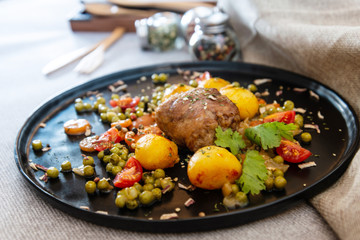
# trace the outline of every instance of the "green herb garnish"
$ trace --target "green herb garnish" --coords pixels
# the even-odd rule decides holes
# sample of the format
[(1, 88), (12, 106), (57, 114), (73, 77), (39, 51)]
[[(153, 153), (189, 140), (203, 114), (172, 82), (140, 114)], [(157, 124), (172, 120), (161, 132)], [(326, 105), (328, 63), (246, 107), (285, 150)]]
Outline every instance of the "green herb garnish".
[(247, 151), (245, 159), (243, 163), (242, 169), (242, 173), (241, 177), (236, 181), (240, 186), (243, 192), (246, 194), (250, 192), (252, 194), (258, 194), (262, 190), (266, 189), (264, 182), (267, 178), (267, 170), (263, 158), (258, 151), (254, 150)]
[(269, 122), (258, 125), (254, 127), (247, 128), (245, 131), (245, 136), (253, 142), (259, 145), (265, 150), (270, 149), (268, 148), (279, 147), (282, 137), (289, 140), (293, 140), (293, 135), (292, 131), (296, 130), (297, 126), (293, 124), (287, 124), (280, 122)]
[(231, 129), (226, 129), (224, 132), (220, 126), (219, 125), (216, 129), (216, 137), (215, 144), (218, 146), (226, 148), (230, 148), (230, 150), (232, 154), (237, 155), (241, 149), (246, 147), (246, 145), (241, 135), (236, 131), (232, 131)]

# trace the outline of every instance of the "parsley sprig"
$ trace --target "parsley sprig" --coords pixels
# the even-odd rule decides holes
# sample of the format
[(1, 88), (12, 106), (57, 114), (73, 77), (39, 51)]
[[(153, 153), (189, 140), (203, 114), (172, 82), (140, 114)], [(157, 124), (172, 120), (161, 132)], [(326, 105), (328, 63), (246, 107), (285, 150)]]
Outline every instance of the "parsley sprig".
[(229, 148), (232, 153), (232, 154), (237, 155), (241, 149), (246, 147), (246, 145), (242, 137), (237, 131), (233, 131), (229, 128), (224, 131), (222, 129), (219, 125), (216, 129), (216, 137), (215, 144), (220, 147)]
[(267, 170), (263, 158), (258, 151), (254, 150), (248, 150), (242, 167), (242, 173), (241, 177), (236, 181), (240, 186), (243, 192), (246, 194), (250, 192), (252, 194), (258, 194), (262, 190), (266, 189), (264, 182), (267, 178)]
[(285, 138), (289, 140), (293, 140), (293, 131), (297, 129), (296, 125), (292, 124), (286, 124), (282, 122), (269, 122), (258, 125), (254, 127), (247, 128), (245, 131), (245, 136), (253, 142), (259, 145), (265, 150), (279, 146), (282, 138)]

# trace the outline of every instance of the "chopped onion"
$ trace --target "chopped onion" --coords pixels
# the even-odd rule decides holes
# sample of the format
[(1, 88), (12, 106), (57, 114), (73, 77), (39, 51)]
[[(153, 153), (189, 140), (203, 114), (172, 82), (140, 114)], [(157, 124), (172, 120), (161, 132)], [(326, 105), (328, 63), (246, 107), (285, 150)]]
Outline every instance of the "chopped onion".
[(320, 111), (318, 111), (317, 115), (319, 119), (324, 119), (324, 116), (322, 115)]
[(260, 85), (265, 83), (273, 81), (271, 80), (273, 79), (265, 78), (263, 79), (255, 79), (254, 82), (255, 85)]
[(309, 95), (317, 99), (318, 100), (321, 98), (314, 92), (310, 90), (309, 93), (311, 94)]
[(183, 204), (187, 207), (188, 207), (195, 203), (195, 200), (191, 198), (190, 198)]
[(314, 124), (304, 124), (304, 128), (309, 128), (314, 129), (318, 132), (316, 133), (320, 133), (320, 130), (318, 125)]
[(312, 167), (317, 166), (315, 162), (313, 160), (312, 162), (308, 162), (300, 164), (298, 164), (298, 167), (301, 169)]
[(178, 218), (178, 214), (176, 213), (166, 213), (168, 214), (163, 214), (160, 216), (160, 220), (176, 219)]
[(304, 114), (306, 111), (306, 109), (302, 108), (295, 108), (293, 109), (296, 113), (297, 112)]
[(307, 91), (307, 88), (293, 88), (293, 91), (298, 92), (303, 92)]

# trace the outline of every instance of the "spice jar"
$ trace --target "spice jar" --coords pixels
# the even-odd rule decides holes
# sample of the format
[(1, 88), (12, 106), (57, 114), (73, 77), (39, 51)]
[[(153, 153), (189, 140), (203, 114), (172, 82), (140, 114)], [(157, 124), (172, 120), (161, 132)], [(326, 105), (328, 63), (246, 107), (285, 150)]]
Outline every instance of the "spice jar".
[(191, 53), (194, 59), (202, 61), (226, 61), (237, 60), (241, 59), (241, 54), (238, 41), (234, 32), (231, 28), (228, 22), (230, 16), (218, 10), (213, 12), (210, 16), (203, 18), (196, 18), (197, 23), (194, 33), (190, 39), (189, 44), (190, 53)]
[(148, 18), (137, 20), (135, 22), (136, 32), (140, 40), (141, 48), (148, 50), (165, 51), (177, 48), (181, 45), (181, 37), (179, 33), (180, 19), (180, 15), (172, 12), (159, 12)]
[(196, 19), (201, 18), (199, 19), (204, 18), (209, 16), (214, 12), (215, 8), (202, 6), (200, 6), (189, 10), (185, 12), (181, 19), (181, 30), (186, 42), (188, 43), (191, 37), (195, 30), (196, 20)]

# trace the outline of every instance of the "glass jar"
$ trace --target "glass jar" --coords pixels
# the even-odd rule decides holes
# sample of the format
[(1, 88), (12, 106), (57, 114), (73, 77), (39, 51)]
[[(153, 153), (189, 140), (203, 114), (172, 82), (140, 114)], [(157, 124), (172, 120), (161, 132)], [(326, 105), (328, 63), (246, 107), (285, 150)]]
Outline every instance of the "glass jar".
[(188, 43), (191, 37), (195, 30), (196, 23), (196, 19), (201, 18), (199, 19), (204, 18), (209, 16), (214, 12), (215, 8), (208, 7), (202, 6), (200, 6), (189, 10), (182, 16), (181, 21), (181, 27), (182, 33), (185, 39), (186, 43)]
[(190, 52), (195, 60), (206, 61), (228, 61), (241, 60), (241, 54), (239, 46), (239, 43), (235, 34), (228, 23), (229, 18), (228, 15), (220, 11), (216, 11), (211, 15), (204, 18), (198, 18), (196, 28), (195, 26), (195, 31), (189, 41), (189, 48)]
[(181, 35), (179, 31), (180, 27), (180, 15), (172, 12), (159, 12), (148, 18), (137, 20), (135, 22), (136, 32), (140, 40), (141, 48), (148, 50), (165, 51), (174, 49), (179, 47)]

